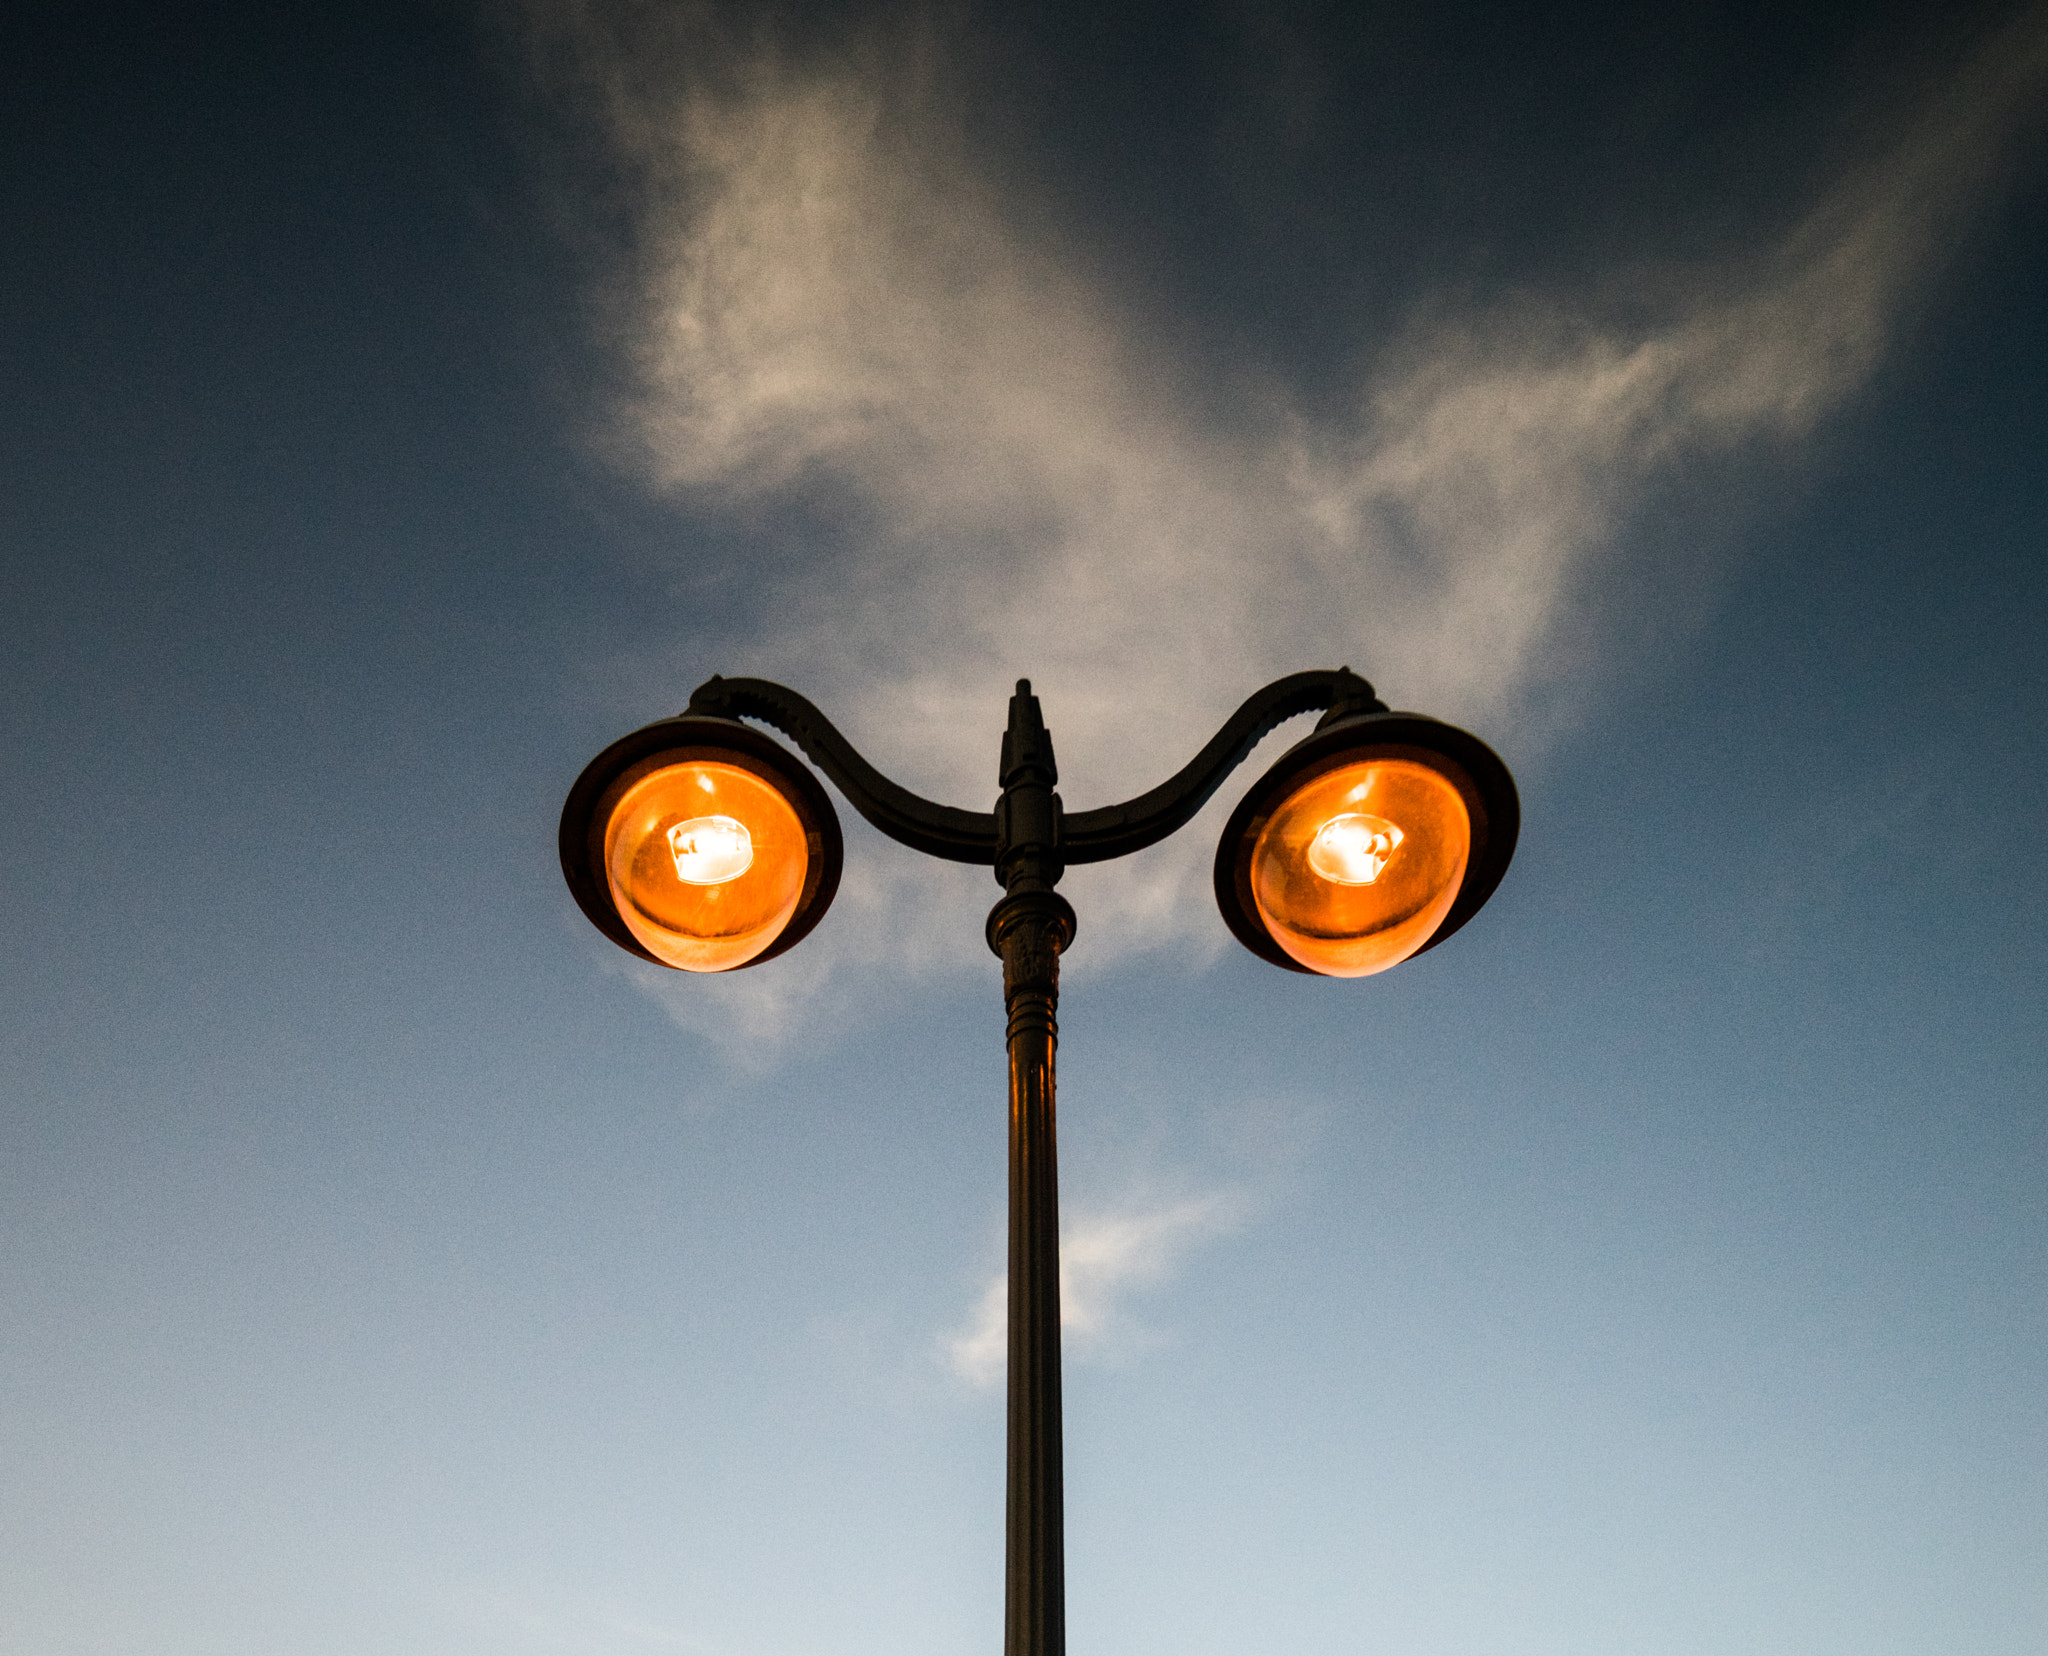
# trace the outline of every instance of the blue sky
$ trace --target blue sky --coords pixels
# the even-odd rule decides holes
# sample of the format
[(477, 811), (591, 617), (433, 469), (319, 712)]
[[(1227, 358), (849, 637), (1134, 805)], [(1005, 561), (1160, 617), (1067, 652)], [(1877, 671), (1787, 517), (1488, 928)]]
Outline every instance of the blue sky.
[(1204, 889), (1224, 796), (1167, 847), (1066, 883), (1081, 916), (1062, 1007), (1071, 1645), (1077, 1655), (2031, 1654), (2048, 1615), (2048, 1070), (2043, 1058), (2044, 221), (2040, 13), (1721, 9), (1669, 20), (1499, 9), (724, 10), (87, 11), (9, 28), (0, 627), (0, 1645), (42, 1653), (887, 1653), (991, 1648), (1000, 1634), (1002, 1409), (979, 1316), (1001, 1265), (1003, 1111), (998, 973), (979, 936), (993, 883), (890, 847), (846, 811), (848, 880), (820, 930), (782, 961), (717, 982), (640, 970), (577, 915), (552, 860), (555, 814), (583, 762), (714, 672), (769, 672), (818, 699), (892, 773), (966, 806), (989, 800), (1008, 679), (1033, 677), (1076, 809), (1156, 782), (1266, 677), (1349, 663), (1393, 701), (1469, 724), (1515, 768), (1526, 826), (1502, 892), (1447, 946), (1382, 978), (1307, 982), (1238, 951)]

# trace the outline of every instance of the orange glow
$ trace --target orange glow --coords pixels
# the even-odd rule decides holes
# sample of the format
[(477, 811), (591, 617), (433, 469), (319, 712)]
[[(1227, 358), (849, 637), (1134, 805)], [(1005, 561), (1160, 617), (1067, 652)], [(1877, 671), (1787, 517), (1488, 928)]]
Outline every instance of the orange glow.
[(1451, 908), (1466, 872), (1472, 837), (1469, 813), (1458, 789), (1439, 772), (1413, 760), (1385, 758), (1356, 762), (1318, 777), (1294, 791), (1274, 812), (1255, 840), (1249, 880), (1255, 905), (1271, 936), (1292, 959), (1318, 973), (1340, 977), (1368, 976), (1397, 964), (1425, 945)]
[(693, 759), (656, 769), (628, 786), (611, 811), (605, 834), (605, 867), (616, 909), (636, 939), (663, 962), (688, 971), (715, 972), (742, 966), (773, 944), (793, 916), (803, 890), (809, 859), (805, 830), (794, 808), (768, 781), (733, 764)]

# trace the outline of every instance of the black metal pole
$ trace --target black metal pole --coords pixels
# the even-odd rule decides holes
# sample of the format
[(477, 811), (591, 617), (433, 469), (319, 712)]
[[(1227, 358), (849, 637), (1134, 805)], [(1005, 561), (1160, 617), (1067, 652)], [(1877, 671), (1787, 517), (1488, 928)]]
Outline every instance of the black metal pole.
[(1005, 1656), (1064, 1656), (1064, 1587), (1059, 1259), (1054, 1056), (1057, 954), (1053, 928), (1021, 914), (1001, 931), (1008, 1027), (1010, 1112), (1009, 1125), (1008, 1444), (1007, 1466)]
[(1003, 962), (1009, 1077), (1009, 1249), (1005, 1656), (1065, 1656), (1060, 1301), (1055, 1088), (1056, 1017), (1059, 955), (1074, 937), (1074, 912), (1053, 888), (1060, 875), (1056, 774), (1050, 740), (1027, 681), (1019, 681), (1004, 742), (996, 869), (1008, 892), (989, 917), (988, 940)]

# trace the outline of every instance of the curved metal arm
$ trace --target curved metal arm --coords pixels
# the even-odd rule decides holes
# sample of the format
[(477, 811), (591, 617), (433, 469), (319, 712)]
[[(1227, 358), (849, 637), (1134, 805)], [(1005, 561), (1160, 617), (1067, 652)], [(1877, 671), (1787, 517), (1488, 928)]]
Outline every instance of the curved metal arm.
[[(1308, 711), (1329, 710), (1334, 715), (1386, 710), (1368, 682), (1346, 669), (1301, 672), (1276, 680), (1250, 696), (1195, 758), (1164, 783), (1124, 803), (1079, 813), (1061, 813), (1057, 834), (1058, 861), (1064, 865), (1108, 861), (1155, 844), (1189, 822), (1256, 745), (1283, 721)], [(929, 801), (891, 782), (874, 768), (807, 698), (769, 680), (713, 677), (691, 694), (690, 713), (757, 720), (786, 733), (870, 823), (899, 842), (944, 859), (989, 866), (997, 862), (1002, 842), (998, 815), (967, 811)]]
[(782, 731), (818, 766), (865, 819), (898, 842), (943, 859), (988, 866), (994, 863), (999, 841), (994, 813), (965, 811), (931, 802), (895, 784), (878, 772), (806, 697), (768, 680), (713, 677), (693, 692), (688, 712), (731, 718), (751, 718)]
[(1124, 803), (1062, 817), (1060, 847), (1065, 863), (1074, 864), (1111, 860), (1154, 844), (1190, 821), (1224, 781), (1262, 739), (1284, 721), (1305, 712), (1327, 709), (1343, 713), (1385, 711), (1368, 682), (1346, 668), (1335, 671), (1309, 671), (1282, 677), (1253, 694), (1190, 763), (1161, 785)]

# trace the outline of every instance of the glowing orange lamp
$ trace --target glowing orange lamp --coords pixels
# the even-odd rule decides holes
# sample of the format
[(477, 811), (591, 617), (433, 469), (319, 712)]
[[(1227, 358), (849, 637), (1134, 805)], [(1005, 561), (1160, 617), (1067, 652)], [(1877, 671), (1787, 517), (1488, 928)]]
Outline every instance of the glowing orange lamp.
[(647, 727), (610, 746), (592, 762), (570, 793), (560, 828), (562, 862), (572, 893), (588, 917), (613, 941), (650, 961), (692, 972), (722, 972), (755, 964), (788, 950), (815, 926), (837, 890), (844, 846), (831, 802), (811, 772), (776, 742), (737, 721), (686, 715)]
[(1234, 934), (1264, 960), (1292, 969), (1331, 977), (1361, 977), (1385, 970), (1440, 942), (1470, 918), (1497, 886), (1513, 850), (1520, 816), (1515, 790), (1505, 766), (1484, 744), (1461, 730), (1421, 716), (1380, 711), (1328, 721), (1278, 762), (1241, 802), (1224, 832), (1214, 868), (1218, 906)]

